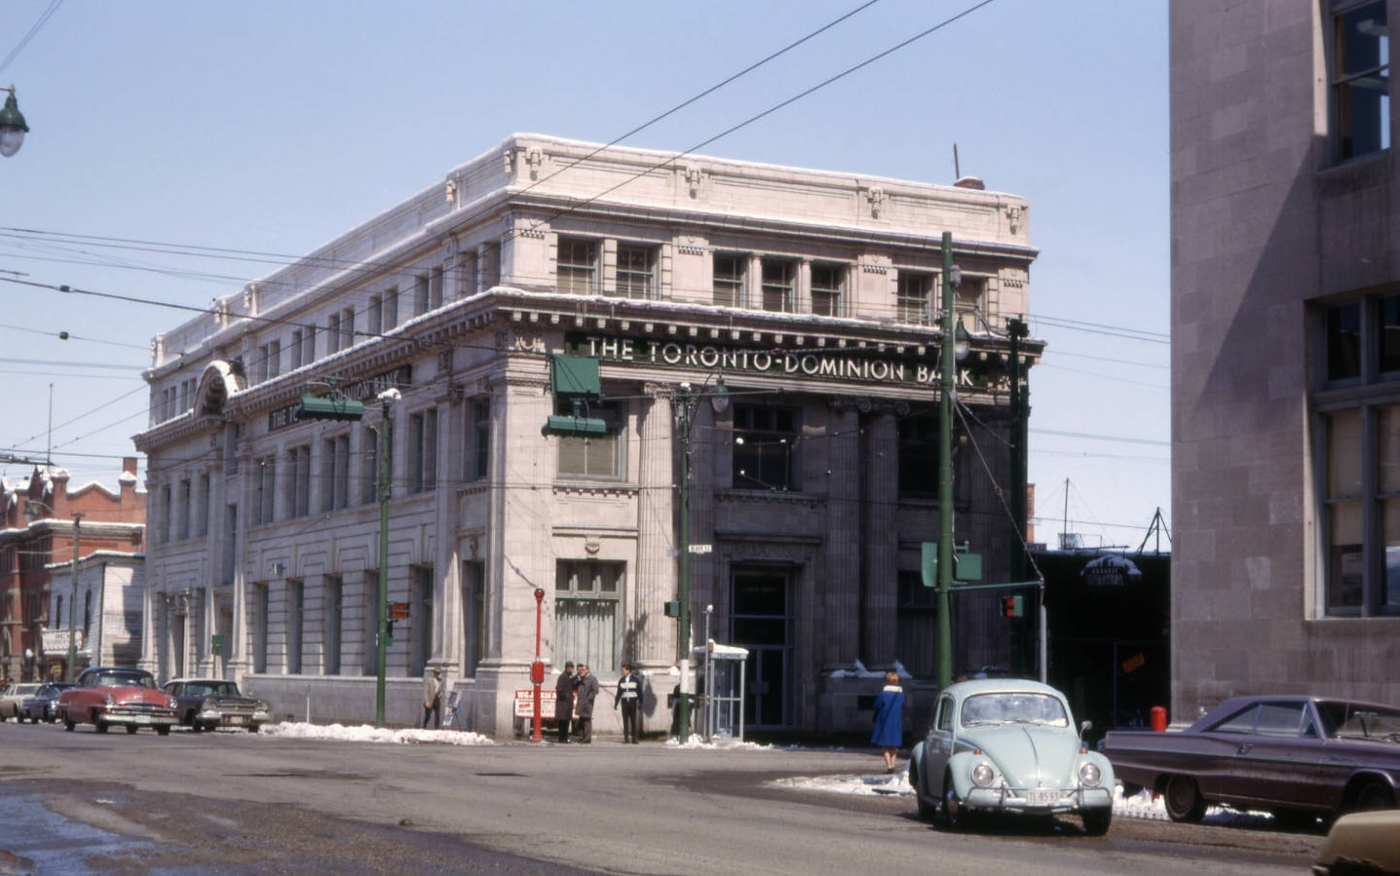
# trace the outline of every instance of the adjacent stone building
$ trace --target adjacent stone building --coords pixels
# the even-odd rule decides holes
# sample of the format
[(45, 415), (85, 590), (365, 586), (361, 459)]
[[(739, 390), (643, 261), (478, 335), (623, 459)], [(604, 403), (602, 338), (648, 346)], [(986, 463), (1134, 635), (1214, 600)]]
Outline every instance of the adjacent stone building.
[[(458, 726), (498, 735), (517, 729), (511, 698), (528, 686), (538, 620), (549, 683), (565, 660), (589, 662), (607, 689), (627, 661), (647, 678), (646, 732), (670, 726), (667, 697), (677, 683), (679, 550), (688, 541), (692, 642), (709, 638), (748, 649), (745, 707), (749, 727), (838, 730), (869, 727), (849, 667), (902, 665), (916, 677), (933, 676), (937, 647), (933, 592), (920, 585), (920, 545), (939, 533), (937, 322), (944, 231), (961, 272), (956, 313), (971, 352), (958, 363), (955, 537), (986, 557), (986, 580), (1006, 580), (1019, 539), (1002, 497), (1012, 485), (1011, 351), (1025, 376), (1044, 344), (1008, 335), (1008, 319), (1028, 315), (1031, 248), (1025, 199), (987, 191), (976, 180), (937, 185), (516, 135), (426, 189), (155, 339), (150, 426), (136, 440), (149, 457), (150, 535), (145, 664), (162, 677), (199, 672), (233, 676), (285, 713), (360, 723), (374, 715), (378, 568), (386, 562), (390, 602), (398, 614), (385, 666), (390, 723), (416, 721), (423, 672), (440, 665), (459, 701)], [(960, 667), (1006, 663), (1009, 636), (991, 594), (956, 597), (954, 653)], [(554, 376), (578, 360), (596, 363), (601, 397), (563, 395)], [(550, 416), (579, 417), (596, 427), (584, 434), (541, 434)], [(388, 467), (387, 554), (381, 555), (379, 479)], [(308, 391), (327, 413), (360, 419), (300, 419)]]
[(1388, 23), (1400, 10), (1391, 0), (1174, 0), (1170, 8), (1171, 72), (1173, 517), (1172, 638), (1174, 717), (1189, 719), (1229, 694), (1322, 693), (1400, 703), (1400, 456), (1400, 158), (1392, 146), (1396, 104), (1391, 100)]

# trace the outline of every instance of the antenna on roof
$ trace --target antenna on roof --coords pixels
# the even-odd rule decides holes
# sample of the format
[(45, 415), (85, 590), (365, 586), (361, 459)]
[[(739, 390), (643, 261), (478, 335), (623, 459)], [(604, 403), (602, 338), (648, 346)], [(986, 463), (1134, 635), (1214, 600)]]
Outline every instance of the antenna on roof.
[(961, 177), (958, 153), (958, 148), (955, 141), (953, 144), (953, 153), (955, 169), (954, 179), (960, 179)]

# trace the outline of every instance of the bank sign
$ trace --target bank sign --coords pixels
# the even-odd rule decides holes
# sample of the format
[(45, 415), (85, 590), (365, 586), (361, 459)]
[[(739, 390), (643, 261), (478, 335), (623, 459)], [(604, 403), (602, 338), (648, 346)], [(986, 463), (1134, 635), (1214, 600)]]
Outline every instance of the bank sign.
[[(627, 338), (626, 337), (569, 336), (566, 343), (573, 354), (616, 363), (632, 363), (731, 373), (757, 373), (825, 380), (936, 387), (941, 377), (935, 355), (928, 362), (876, 357), (849, 350), (766, 351), (714, 345)], [(958, 364), (955, 377), (958, 388), (981, 390), (1002, 389), (1010, 384), (1004, 368), (981, 361)], [(937, 346), (927, 348), (936, 352)]]

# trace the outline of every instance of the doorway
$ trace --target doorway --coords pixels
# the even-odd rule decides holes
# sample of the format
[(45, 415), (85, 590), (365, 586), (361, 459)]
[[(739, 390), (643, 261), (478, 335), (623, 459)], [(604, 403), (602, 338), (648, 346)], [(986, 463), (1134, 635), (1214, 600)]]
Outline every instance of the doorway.
[(736, 567), (732, 574), (732, 643), (748, 650), (749, 656), (745, 666), (745, 686), (744, 719), (748, 727), (782, 727), (790, 724), (791, 659), (789, 603), (793, 573), (790, 568), (771, 567)]

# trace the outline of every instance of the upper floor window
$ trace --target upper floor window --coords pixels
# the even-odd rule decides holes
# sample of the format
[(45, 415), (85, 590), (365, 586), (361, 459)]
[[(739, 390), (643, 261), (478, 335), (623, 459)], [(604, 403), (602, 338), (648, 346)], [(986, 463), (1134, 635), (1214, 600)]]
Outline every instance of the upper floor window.
[[(603, 478), (611, 479), (620, 478), (625, 474), (624, 455), (625, 443), (624, 439), (625, 409), (620, 402), (597, 401), (588, 403), (586, 416), (604, 420), (609, 426), (606, 434), (594, 436), (559, 436), (558, 474), (562, 477)], [(560, 400), (557, 405), (557, 414), (573, 414), (573, 408), (569, 402)]]
[(597, 243), (592, 241), (561, 238), (558, 242), (556, 272), (557, 270), (557, 290), (562, 293), (586, 295), (597, 294)]
[(437, 426), (438, 413), (436, 409), (429, 409), (421, 413), (412, 415), (409, 422), (409, 491), (415, 493), (434, 489), (436, 484)]
[(650, 247), (621, 245), (618, 249), (617, 258), (616, 285), (618, 295), (638, 299), (649, 299), (655, 297), (655, 249)]
[(273, 522), (276, 475), (276, 457), (269, 456), (255, 461), (253, 492), (251, 513), (253, 525)]
[(308, 445), (290, 449), (288, 456), (288, 468), (286, 517), (301, 517), (310, 513), (311, 455), (311, 447)]
[(297, 329), (292, 331), (289, 347), (289, 369), (294, 370), (300, 367), (304, 364), (302, 360), (303, 346), (303, 330)]
[(426, 274), (415, 277), (414, 316), (420, 316), (426, 313), (431, 309), (430, 296), (430, 277)]
[(326, 439), (323, 444), (322, 465), (322, 511), (332, 511), (349, 507), (349, 474), (350, 456), (348, 435), (340, 435)]
[(625, 564), (590, 561), (561, 561), (557, 564), (555, 603), (556, 632), (555, 659), (556, 665), (565, 657), (587, 665), (596, 673), (611, 674), (617, 671), (621, 616), (621, 595), (624, 589)]
[(341, 337), (341, 317), (339, 313), (328, 315), (326, 332), (327, 338), (327, 354), (335, 353), (340, 349)]
[(811, 266), (811, 310), (813, 314), (828, 316), (843, 316), (843, 295), (846, 271), (844, 265), (816, 263)]
[(796, 408), (749, 405), (734, 405), (733, 486), (739, 489), (797, 490), (797, 440), (800, 435), (800, 411)]
[(954, 305), (957, 318), (969, 332), (977, 332), (983, 328), (982, 322), (985, 311), (985, 301), (988, 281), (986, 277), (969, 276), (964, 273), (956, 290)]
[(899, 322), (926, 325), (931, 323), (931, 304), (935, 278), (934, 274), (900, 271), (897, 278), (896, 307), (896, 318)]
[(1338, 158), (1343, 160), (1388, 149), (1390, 145), (1388, 26), (1385, 0), (1374, 0), (1364, 3), (1334, 4), (1331, 71), (1333, 137)]
[(490, 401), (485, 399), (472, 402), (469, 408), (468, 440), (469, 444), (466, 455), (466, 480), (474, 481), (489, 477), (490, 450), (491, 408)]
[(790, 260), (764, 259), (762, 263), (761, 304), (763, 310), (777, 312), (793, 312), (795, 271), (796, 263)]
[(716, 306), (735, 307), (742, 305), (748, 258), (745, 256), (716, 254), (713, 259), (713, 302)]

